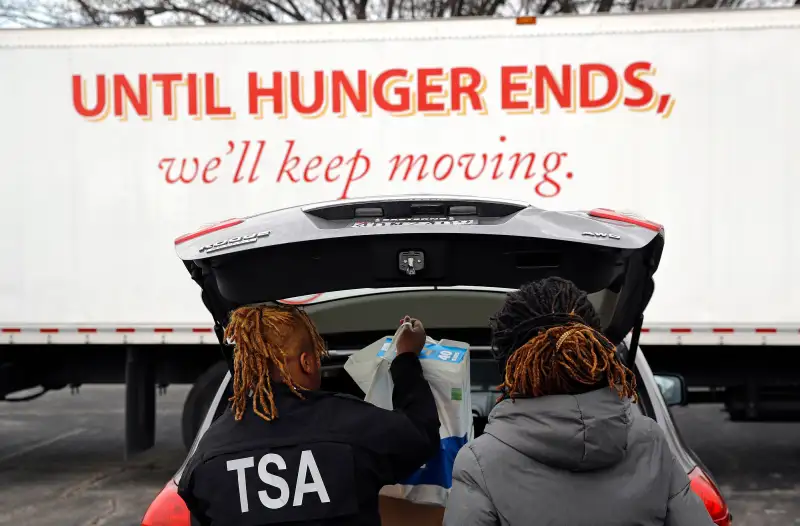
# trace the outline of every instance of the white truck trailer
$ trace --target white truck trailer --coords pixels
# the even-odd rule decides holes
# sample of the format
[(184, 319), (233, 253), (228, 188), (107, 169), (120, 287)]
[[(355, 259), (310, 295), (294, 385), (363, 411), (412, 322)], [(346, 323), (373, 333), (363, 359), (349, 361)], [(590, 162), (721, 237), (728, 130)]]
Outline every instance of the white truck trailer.
[[(800, 218), (797, 138), (800, 134), (800, 64), (786, 53), (800, 45), (800, 9), (553, 17), (538, 20), (488, 19), (312, 25), (98, 29), (0, 30), (1, 128), (0, 223), (3, 227), (0, 273), (0, 396), (10, 399), (80, 384), (124, 382), (127, 387), (128, 451), (136, 452), (152, 445), (156, 385), (195, 383), (185, 407), (184, 432), (190, 440), (222, 370), (211, 321), (173, 250), (174, 238), (205, 223), (303, 203), (375, 195), (430, 193), (515, 198), (546, 209), (631, 209), (665, 225), (669, 240), (640, 339), (655, 370), (683, 373), (699, 401), (717, 396), (735, 418), (761, 418), (799, 406), (800, 368), (790, 357), (800, 352)], [(326, 294), (293, 300), (323, 301)]]

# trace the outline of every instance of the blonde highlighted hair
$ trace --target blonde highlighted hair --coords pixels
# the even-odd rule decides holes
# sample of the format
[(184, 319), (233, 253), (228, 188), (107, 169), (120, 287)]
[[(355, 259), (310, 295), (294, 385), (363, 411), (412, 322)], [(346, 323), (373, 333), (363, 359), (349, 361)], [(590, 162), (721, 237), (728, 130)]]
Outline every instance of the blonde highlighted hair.
[(318, 365), (327, 352), (323, 341), (312, 321), (305, 312), (293, 306), (279, 305), (243, 306), (233, 312), (225, 332), (225, 339), (235, 345), (234, 356), (233, 395), (230, 399), (236, 420), (242, 420), (251, 392), (253, 410), (257, 415), (267, 421), (271, 421), (278, 417), (274, 397), (271, 373), (276, 371), (282, 381), (298, 397), (303, 398), (303, 387), (296, 384), (286, 369), (287, 351), (283, 346), (288, 336), (298, 329), (307, 331), (310, 337)]

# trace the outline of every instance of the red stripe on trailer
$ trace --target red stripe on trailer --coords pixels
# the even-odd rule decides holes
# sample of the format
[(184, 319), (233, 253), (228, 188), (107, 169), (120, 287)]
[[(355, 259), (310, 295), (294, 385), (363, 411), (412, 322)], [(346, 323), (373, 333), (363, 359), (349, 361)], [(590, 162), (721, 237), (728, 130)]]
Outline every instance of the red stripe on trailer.
[[(664, 331), (675, 334), (687, 334), (708, 331), (715, 334), (739, 334), (743, 333), (776, 334), (781, 331), (775, 327), (749, 327), (735, 328), (731, 327), (695, 328), (685, 327), (645, 327), (641, 328), (641, 333), (650, 333)], [(193, 333), (200, 334), (209, 334), (214, 332), (213, 328), (203, 327), (196, 327), (189, 329), (169, 327), (157, 327), (150, 329), (155, 333), (174, 333), (180, 330), (189, 330)], [(44, 334), (55, 334), (65, 332), (64, 328), (49, 327), (31, 328), (31, 330)], [(102, 330), (94, 327), (79, 327), (66, 331), (73, 330), (81, 334), (96, 334)], [(117, 333), (132, 333), (141, 332), (146, 329), (131, 327), (120, 327), (111, 329)], [(0, 329), (1, 334), (16, 334), (23, 333), (25, 329), (18, 327), (4, 327)], [(800, 328), (785, 328), (784, 330), (800, 333)]]

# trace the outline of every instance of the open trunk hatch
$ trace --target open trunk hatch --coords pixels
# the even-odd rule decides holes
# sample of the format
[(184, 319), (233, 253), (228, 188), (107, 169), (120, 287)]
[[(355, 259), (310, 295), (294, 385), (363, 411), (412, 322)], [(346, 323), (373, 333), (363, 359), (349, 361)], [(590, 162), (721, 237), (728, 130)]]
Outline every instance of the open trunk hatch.
[(341, 201), (285, 209), (241, 219), (229, 220), (177, 239), (175, 248), (195, 281), (202, 287), (204, 302), (215, 320), (219, 337), (231, 311), (238, 306), (325, 292), (370, 288), (437, 286), (469, 286), (515, 288), (526, 282), (549, 276), (559, 276), (572, 281), (589, 293), (608, 292), (600, 311), (608, 338), (618, 344), (638, 323), (653, 291), (653, 275), (658, 266), (664, 242), (663, 229), (653, 223), (603, 210), (591, 212), (547, 212), (524, 203), (463, 197), (406, 196)]

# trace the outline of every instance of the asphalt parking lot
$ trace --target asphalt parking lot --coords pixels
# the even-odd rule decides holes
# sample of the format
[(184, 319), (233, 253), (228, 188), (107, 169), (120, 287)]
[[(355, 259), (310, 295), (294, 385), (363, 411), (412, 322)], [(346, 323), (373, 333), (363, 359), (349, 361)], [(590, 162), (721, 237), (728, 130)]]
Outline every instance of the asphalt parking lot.
[[(79, 395), (71, 395), (67, 389), (27, 403), (0, 403), (0, 525), (53, 526), (137, 526), (145, 508), (183, 459), (184, 451), (180, 441), (179, 424), (180, 412), (188, 387), (170, 387), (166, 395), (159, 397), (157, 443), (155, 449), (130, 462), (123, 462), (123, 389), (115, 386), (84, 387)], [(686, 439), (717, 477), (732, 507), (736, 526), (779, 526), (800, 525), (800, 423), (749, 424), (731, 423), (717, 405), (677, 409), (676, 417)]]

